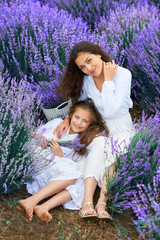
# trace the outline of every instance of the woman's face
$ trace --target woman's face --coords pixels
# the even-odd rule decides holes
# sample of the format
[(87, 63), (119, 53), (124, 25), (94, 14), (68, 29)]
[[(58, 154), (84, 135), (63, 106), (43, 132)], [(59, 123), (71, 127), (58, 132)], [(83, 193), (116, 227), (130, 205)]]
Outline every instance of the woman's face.
[(90, 124), (92, 120), (92, 116), (90, 111), (88, 109), (84, 109), (80, 107), (79, 106), (73, 114), (71, 118), (70, 125), (71, 126), (70, 129), (70, 134), (78, 133), (82, 132), (87, 129)]
[(97, 54), (98, 55), (86, 52), (82, 52), (78, 54), (78, 56), (75, 61), (76, 64), (82, 72), (88, 75), (90, 75), (94, 77), (99, 77), (102, 72), (103, 66), (103, 62), (101, 58), (101, 55)]

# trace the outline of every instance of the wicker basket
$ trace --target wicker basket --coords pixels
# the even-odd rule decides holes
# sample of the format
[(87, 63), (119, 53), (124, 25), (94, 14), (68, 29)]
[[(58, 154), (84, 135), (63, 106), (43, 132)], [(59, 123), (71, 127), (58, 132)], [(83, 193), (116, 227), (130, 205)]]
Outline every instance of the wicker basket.
[(72, 104), (71, 98), (70, 100), (69, 100), (65, 102), (64, 102), (55, 108), (49, 109), (42, 108), (43, 112), (47, 119), (49, 121), (55, 118), (59, 118), (59, 117), (63, 119), (67, 116), (69, 110)]

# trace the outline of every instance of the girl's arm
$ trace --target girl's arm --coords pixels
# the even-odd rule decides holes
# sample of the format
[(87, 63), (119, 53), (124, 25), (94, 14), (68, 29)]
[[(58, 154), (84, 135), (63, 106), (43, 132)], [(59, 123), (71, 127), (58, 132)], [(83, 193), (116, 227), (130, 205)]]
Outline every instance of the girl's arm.
[(35, 140), (37, 146), (41, 146), (41, 148), (46, 149), (47, 147), (47, 142), (48, 142), (46, 137), (41, 134), (37, 133), (39, 134), (36, 134), (32, 137), (36, 139)]
[(61, 139), (62, 138), (62, 134), (65, 134), (67, 131), (69, 127), (69, 117), (65, 118), (67, 119), (63, 119), (65, 120), (54, 129), (53, 134), (56, 134), (57, 136), (57, 138)]
[(50, 143), (50, 148), (51, 150), (56, 156), (63, 157), (63, 153), (61, 148), (57, 142), (56, 140), (52, 139)]

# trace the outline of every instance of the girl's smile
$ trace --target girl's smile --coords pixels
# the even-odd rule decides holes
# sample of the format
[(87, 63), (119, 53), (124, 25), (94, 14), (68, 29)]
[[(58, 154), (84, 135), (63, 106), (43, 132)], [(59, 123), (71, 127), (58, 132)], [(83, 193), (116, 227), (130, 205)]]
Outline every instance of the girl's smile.
[(87, 129), (91, 122), (92, 118), (91, 112), (87, 109), (84, 109), (80, 107), (79, 106), (73, 114), (71, 118), (70, 125), (70, 130), (69, 134), (79, 133)]
[(93, 54), (86, 52), (82, 52), (78, 54), (78, 56), (75, 61), (76, 65), (79, 67), (82, 72), (88, 75), (91, 75), (95, 77), (99, 77), (101, 75), (103, 67), (102, 62), (103, 64), (103, 62), (100, 55), (98, 54)]

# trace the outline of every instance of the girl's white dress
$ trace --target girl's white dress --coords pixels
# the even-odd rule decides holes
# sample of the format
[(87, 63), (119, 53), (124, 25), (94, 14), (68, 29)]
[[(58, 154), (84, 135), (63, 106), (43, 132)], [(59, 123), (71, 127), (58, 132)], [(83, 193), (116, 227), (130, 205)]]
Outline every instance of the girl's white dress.
[[(131, 75), (130, 71), (122, 67), (118, 67), (117, 71), (112, 81), (104, 81), (101, 92), (97, 89), (92, 76), (85, 76), (82, 90), (82, 94), (78, 100), (83, 100), (88, 97), (93, 99), (95, 104), (104, 120), (105, 120), (110, 132), (108, 138), (106, 139), (102, 136), (96, 137), (87, 148), (87, 152), (85, 156), (83, 156), (78, 164), (79, 169), (83, 172), (84, 178), (91, 177), (96, 179), (100, 187), (101, 187), (104, 174), (110, 165), (116, 161), (116, 155), (120, 153), (125, 152), (128, 145), (130, 141), (134, 134), (134, 129), (132, 124), (132, 120), (129, 112), (129, 108), (132, 108), (133, 104), (130, 97), (131, 87)], [(115, 150), (113, 152), (113, 145)]]
[[(63, 204), (63, 207), (66, 209), (76, 210), (80, 209), (83, 200), (84, 190), (84, 181), (82, 173), (78, 170), (76, 161), (77, 159), (77, 155), (73, 156), (74, 150), (66, 147), (61, 147), (64, 155), (64, 157), (59, 157), (54, 155), (50, 149), (50, 146), (46, 149), (42, 149), (41, 147), (37, 147), (36, 152), (43, 160), (37, 163), (36, 162), (38, 168), (37, 173), (32, 176), (27, 183), (26, 187), (28, 192), (31, 194), (35, 193), (50, 182), (57, 180), (61, 180), (78, 179), (74, 185), (71, 185), (66, 188), (72, 196), (72, 200), (69, 201)], [(45, 136), (49, 141), (53, 138), (57, 141), (57, 137), (53, 134), (53, 130), (64, 120), (60, 119), (53, 119), (46, 124), (40, 127), (37, 132)], [(69, 128), (67, 132), (62, 138), (61, 141), (68, 141), (72, 140), (78, 136), (78, 134), (69, 135)]]

